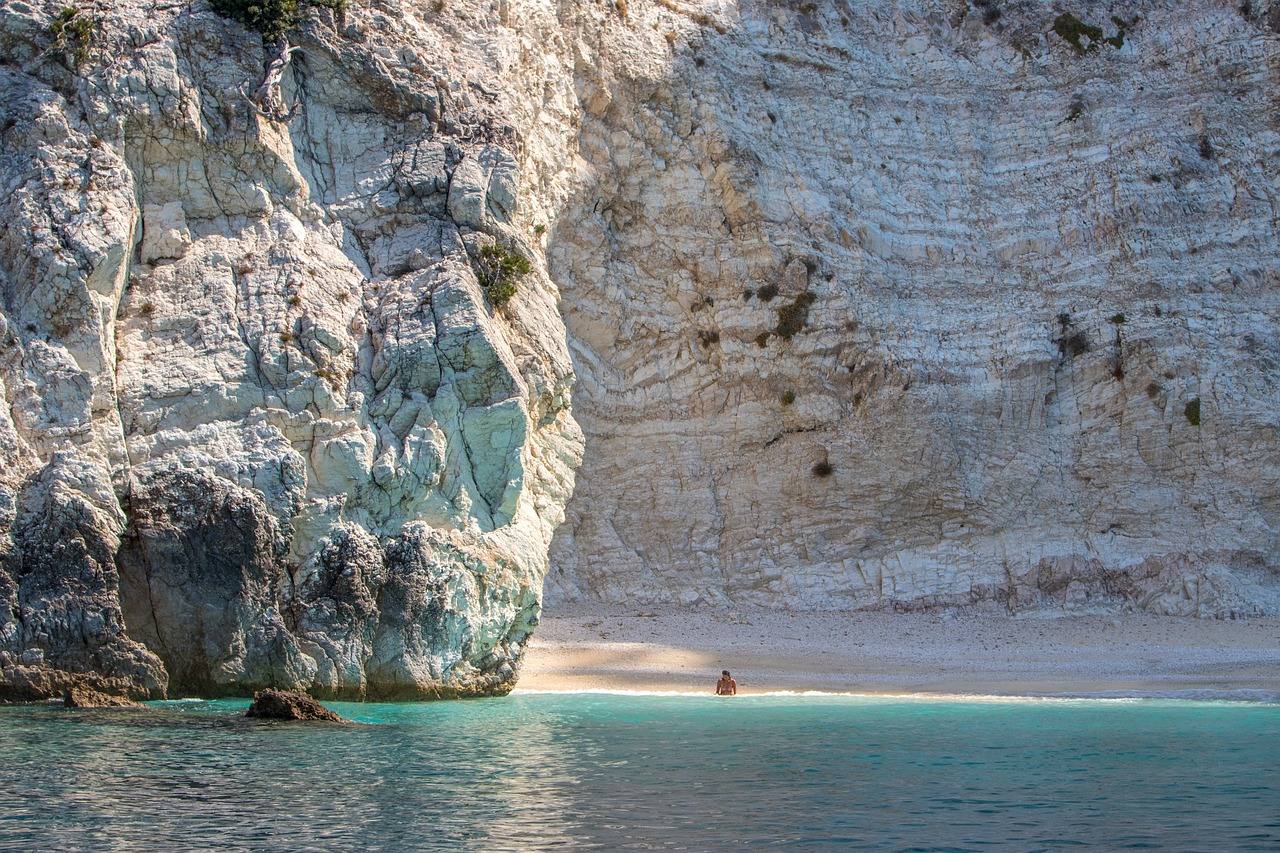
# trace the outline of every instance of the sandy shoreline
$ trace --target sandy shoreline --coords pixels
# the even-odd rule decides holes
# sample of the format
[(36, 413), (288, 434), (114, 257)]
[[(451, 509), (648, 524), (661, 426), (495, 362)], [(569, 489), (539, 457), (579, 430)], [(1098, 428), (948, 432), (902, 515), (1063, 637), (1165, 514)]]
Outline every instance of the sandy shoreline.
[(517, 690), (710, 691), (720, 669), (732, 669), (743, 693), (807, 690), (877, 694), (911, 693), (1046, 696), (1173, 696), (1280, 700), (1280, 619), (1217, 621), (1138, 615), (1108, 616), (1010, 617), (999, 613), (927, 614), (793, 614), (759, 611), (682, 611), (655, 613), (639, 608), (587, 607), (547, 612), (529, 647)]

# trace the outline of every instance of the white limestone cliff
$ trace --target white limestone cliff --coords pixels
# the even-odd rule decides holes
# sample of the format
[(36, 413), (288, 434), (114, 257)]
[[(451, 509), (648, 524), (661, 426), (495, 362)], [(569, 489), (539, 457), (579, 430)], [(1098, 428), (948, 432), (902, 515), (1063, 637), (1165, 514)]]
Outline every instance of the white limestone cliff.
[[(340, 16), (316, 10), (294, 32), (277, 93), (254, 97), (273, 55), (258, 34), (197, 4), (82, 6), (92, 26), (84, 58), (49, 30), (57, 10), (10, 2), (3, 9), (3, 290), (3, 569), (0, 574), (0, 659), (11, 696), (54, 694), (86, 672), (110, 690), (138, 695), (241, 693), (270, 684), (331, 696), (406, 698), (509, 690), (524, 642), (535, 622), (549, 541), (571, 490), (582, 438), (568, 411), (572, 373), (553, 285), (547, 280), (535, 227), (553, 197), (542, 161), (572, 138), (565, 129), (529, 144), (536, 117), (572, 99), (572, 78), (531, 46), (540, 33), (555, 38), (555, 17), (542, 13), (511, 29), (492, 11), (362, 7)], [(475, 275), (480, 249), (496, 242), (533, 261), (513, 300), (497, 310)]]
[(1208, 616), (1280, 612), (1280, 373), (1280, 123), (1280, 5), (1209, 3), (904, 2), (631, 3), (628, 22), (647, 55), (670, 54), (666, 64), (588, 55), (580, 154), (594, 180), (561, 217), (551, 255), (578, 375), (573, 408), (588, 441), (576, 492), (554, 544), (547, 597), (635, 603), (833, 609), (922, 607), (994, 600), (1011, 608), (1133, 610)]
[[(6, 696), (49, 696), (77, 683), (132, 696), (237, 693), (268, 684), (332, 696), (411, 698), (509, 690), (549, 567), (549, 598), (823, 608), (914, 607), (993, 600), (1021, 607), (1128, 608), (1212, 616), (1279, 611), (1277, 425), (1277, 7), (1147, 0), (1132, 6), (948, 0), (813, 3), (710, 0), (351, 2), (343, 9), (309, 7), (279, 45), (199, 2), (59, 5), (12, 1), (0, 5), (0, 297), (0, 683)], [(510, 304), (493, 306), (477, 276), (488, 245), (502, 245), (533, 263)]]

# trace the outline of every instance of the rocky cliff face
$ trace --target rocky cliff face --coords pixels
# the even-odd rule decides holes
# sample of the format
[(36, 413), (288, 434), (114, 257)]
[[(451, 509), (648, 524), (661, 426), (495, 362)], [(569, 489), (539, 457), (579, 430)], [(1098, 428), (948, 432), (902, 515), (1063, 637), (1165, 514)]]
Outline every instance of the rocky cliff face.
[(627, 602), (839, 608), (931, 606), (989, 600), (1020, 608), (1127, 609), (1214, 616), (1280, 611), (1279, 287), (1280, 283), (1280, 6), (1262, 3), (903, 2), (631, 4), (636, 37), (667, 64), (596, 60), (588, 78), (580, 153), (598, 179), (563, 217), (551, 255), (579, 377), (573, 407), (588, 439), (577, 490), (555, 544), (547, 597)]
[[(47, 696), (75, 683), (121, 695), (245, 693), (269, 685), (329, 696), (412, 697), (505, 691), (534, 623), (551, 547), (551, 595), (610, 600), (821, 607), (914, 606), (995, 598), (1012, 606), (1121, 606), (1206, 615), (1277, 610), (1277, 414), (1277, 37), (1280, 15), (1270, 3), (1053, 7), (1036, 2), (522, 2), (352, 2), (344, 9), (311, 7), (278, 43), (198, 3), (0, 6), (0, 297), (0, 666), (4, 696)], [(532, 263), (510, 303), (485, 295), (494, 248)]]
[[(0, 414), (0, 696), (39, 697), (82, 682), (133, 696), (244, 694), (263, 686), (307, 689), (322, 696), (402, 698), (504, 692), (536, 618), (549, 541), (571, 490), (582, 438), (569, 413), (571, 369), (554, 289), (545, 276), (539, 236), (561, 189), (546, 184), (562, 171), (573, 76), (540, 46), (561, 40), (552, 13), (531, 14), (509, 27), (497, 11), (367, 7), (312, 11), (280, 46), (199, 4), (83, 6), (76, 15), (10, 2), (0, 12), (1, 218), (0, 374), (6, 404)], [(480, 285), (490, 244), (533, 262), (513, 299), (498, 310)]]

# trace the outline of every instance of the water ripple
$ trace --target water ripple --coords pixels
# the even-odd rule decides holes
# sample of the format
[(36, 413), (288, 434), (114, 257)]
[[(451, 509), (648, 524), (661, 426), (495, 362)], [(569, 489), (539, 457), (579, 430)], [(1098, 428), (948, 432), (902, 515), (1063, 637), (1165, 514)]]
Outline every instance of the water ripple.
[(780, 696), (728, 701), (709, 698), (578, 694), (416, 705), (336, 705), (339, 712), (365, 725), (345, 727), (272, 724), (244, 720), (241, 701), (158, 703), (145, 710), (70, 711), (44, 706), (0, 708), (0, 849), (220, 849), (713, 850), (738, 845), (795, 849), (1050, 849), (1072, 846), (1136, 849), (1214, 846), (1245, 850), (1280, 849), (1280, 707), (1181, 702), (1105, 703), (1056, 702), (986, 703)]

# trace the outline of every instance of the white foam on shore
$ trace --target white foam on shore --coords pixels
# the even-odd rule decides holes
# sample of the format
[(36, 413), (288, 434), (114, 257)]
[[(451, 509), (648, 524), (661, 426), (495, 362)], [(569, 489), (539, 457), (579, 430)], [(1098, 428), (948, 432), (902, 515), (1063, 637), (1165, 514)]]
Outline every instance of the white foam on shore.
[[(896, 701), (985, 704), (1064, 704), (1072, 703), (1135, 704), (1156, 701), (1225, 704), (1245, 706), (1262, 705), (1280, 705), (1280, 695), (1267, 691), (1248, 690), (1228, 691), (1195, 690), (1148, 692), (1132, 694), (1093, 693), (1075, 694), (1019, 695), (916, 692), (896, 693), (882, 693), (804, 690), (777, 690), (737, 694), (736, 699), (771, 698), (849, 698), (870, 701)], [(516, 687), (510, 695), (519, 696), (546, 695), (611, 695), (615, 696), (723, 699), (708, 691), (653, 690), (617, 688), (544, 689)]]

